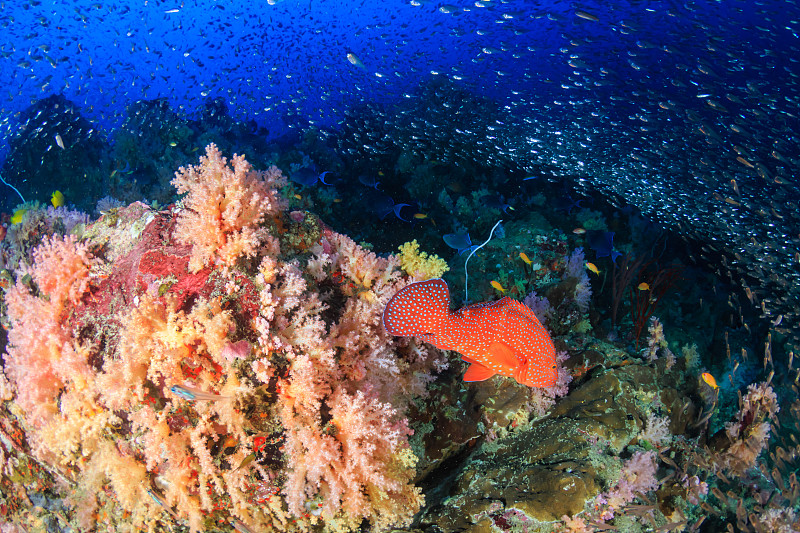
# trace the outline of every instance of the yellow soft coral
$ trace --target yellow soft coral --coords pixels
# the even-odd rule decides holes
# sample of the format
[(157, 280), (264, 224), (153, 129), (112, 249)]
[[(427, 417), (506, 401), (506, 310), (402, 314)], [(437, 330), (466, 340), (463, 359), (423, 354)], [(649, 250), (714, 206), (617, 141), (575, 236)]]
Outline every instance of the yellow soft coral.
[(434, 254), (429, 255), (428, 253), (419, 251), (419, 245), (415, 239), (400, 246), (399, 247), (400, 253), (398, 256), (401, 268), (408, 274), (419, 281), (440, 277), (450, 269), (445, 260)]

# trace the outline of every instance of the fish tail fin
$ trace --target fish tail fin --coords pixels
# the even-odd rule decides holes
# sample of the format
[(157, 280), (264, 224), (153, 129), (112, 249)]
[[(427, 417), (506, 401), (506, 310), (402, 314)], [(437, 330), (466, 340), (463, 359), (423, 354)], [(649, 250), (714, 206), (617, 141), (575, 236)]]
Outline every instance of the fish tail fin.
[(383, 314), (383, 324), (388, 333), (399, 336), (411, 336), (423, 334), (436, 334), (442, 329), (449, 317), (449, 290), (447, 285), (442, 279), (436, 278), (408, 285), (393, 296), (388, 303)]

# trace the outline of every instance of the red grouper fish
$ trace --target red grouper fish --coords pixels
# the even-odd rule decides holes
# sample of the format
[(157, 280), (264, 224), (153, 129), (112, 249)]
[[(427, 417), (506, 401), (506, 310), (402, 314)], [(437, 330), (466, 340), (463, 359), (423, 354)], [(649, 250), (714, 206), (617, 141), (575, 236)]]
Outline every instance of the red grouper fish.
[(454, 312), (449, 310), (449, 288), (442, 279), (433, 279), (407, 285), (390, 299), (383, 313), (383, 326), (392, 335), (417, 337), (441, 349), (459, 351), (463, 360), (471, 364), (464, 375), (464, 381), (482, 381), (496, 374), (512, 377), (522, 384), (533, 387), (553, 387), (557, 379), (557, 371), (555, 347), (548, 333), (530, 309), (516, 300), (506, 297), (494, 302), (488, 302), (471, 305)]

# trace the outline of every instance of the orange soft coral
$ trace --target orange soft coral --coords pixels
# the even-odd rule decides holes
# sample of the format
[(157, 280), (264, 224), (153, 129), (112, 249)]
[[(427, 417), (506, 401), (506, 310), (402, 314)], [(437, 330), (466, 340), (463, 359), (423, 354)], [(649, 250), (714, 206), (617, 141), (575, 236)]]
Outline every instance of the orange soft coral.
[(75, 236), (70, 235), (62, 238), (55, 236), (45, 239), (41, 245), (34, 250), (33, 257), (35, 262), (31, 274), (42, 295), (46, 295), (60, 310), (62, 305), (68, 302), (75, 305), (88, 286), (89, 271), (93, 263), (86, 244), (78, 243)]
[(199, 165), (180, 168), (172, 182), (179, 193), (188, 193), (183, 202), (184, 209), (178, 216), (176, 236), (181, 243), (193, 245), (189, 268), (193, 273), (210, 264), (232, 265), (240, 256), (252, 256), (262, 244), (273, 254), (278, 252), (278, 242), (260, 224), (270, 215), (276, 214), (284, 207), (275, 188), (286, 183), (278, 168), (273, 166), (265, 172), (254, 171), (243, 156), (236, 155), (228, 162), (213, 143), (206, 148), (206, 156), (201, 156)]
[[(326, 279), (332, 272), (345, 301), (337, 304), (338, 316), (329, 323), (323, 319), (329, 300), (311, 290), (296, 261), (270, 266), (271, 290), (261, 292), (261, 313), (257, 324), (261, 337), (258, 344), (270, 352), (279, 352), (289, 364), (289, 374), (278, 380), (281, 422), (285, 432), (286, 479), (284, 493), (289, 511), (313, 521), (336, 522), (342, 530), (356, 530), (365, 518), (377, 532), (407, 523), (424, 502), (420, 492), (412, 483), (416, 459), (408, 444), (409, 431), (403, 415), (409, 398), (423, 393), (435, 359), (425, 352), (413, 357), (411, 346), (405, 346), (406, 357), (398, 356), (396, 341), (388, 337), (379, 320), (387, 299), (409, 281), (400, 275), (395, 258), (383, 259), (364, 249), (345, 236), (327, 231), (306, 271), (313, 279)], [(264, 361), (257, 371), (267, 372)]]
[[(183, 207), (157, 214), (136, 208), (142, 228), (124, 252), (104, 253), (95, 268), (86, 248), (72, 239), (52, 240), (36, 253), (30, 284), (19, 283), (6, 297), (12, 324), (6, 368), (10, 381), (0, 380), (0, 396), (17, 393), (34, 456), (75, 485), (63, 490), (75, 510), (76, 525), (91, 528), (98, 515), (112, 517), (128, 530), (165, 529), (167, 521), (196, 532), (225, 519), (239, 529), (294, 531), (322, 530), (356, 531), (366, 519), (375, 532), (409, 523), (424, 501), (413, 482), (416, 458), (409, 444), (408, 411), (414, 397), (426, 394), (433, 370), (444, 365), (445, 356), (410, 340), (390, 337), (381, 325), (381, 313), (390, 297), (408, 283), (394, 257), (380, 258), (346, 237), (325, 229), (309, 259), (279, 252), (276, 239), (266, 232), (281, 206), (274, 187), (281, 179), (276, 170), (266, 179), (237, 156), (228, 163), (212, 145), (199, 166), (181, 170), (174, 181), (186, 196)], [(90, 268), (107, 274), (87, 292)], [(229, 266), (248, 253), (259, 257)], [(192, 246), (175, 246), (175, 239)]]
[(85, 358), (85, 352), (78, 346), (72, 346), (70, 333), (63, 323), (67, 303), (75, 304), (86, 290), (93, 261), (85, 244), (78, 243), (74, 236), (60, 237), (54, 236), (46, 239), (33, 253), (34, 265), (28, 269), (41, 297), (32, 294), (28, 287), (20, 281), (8, 291), (6, 301), (12, 326), (9, 332), (9, 346), (6, 361), (6, 371), (16, 390), (18, 403), (26, 412), (36, 426), (56, 412), (56, 399), (61, 388), (68, 381), (84, 383), (90, 373)]

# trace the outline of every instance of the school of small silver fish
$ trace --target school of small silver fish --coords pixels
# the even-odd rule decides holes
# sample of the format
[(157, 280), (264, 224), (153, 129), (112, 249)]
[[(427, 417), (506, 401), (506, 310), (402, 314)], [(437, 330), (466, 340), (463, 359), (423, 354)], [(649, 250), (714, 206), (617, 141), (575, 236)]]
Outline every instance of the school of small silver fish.
[[(166, 98), (172, 107), (190, 112), (206, 99), (222, 98), (235, 118), (260, 124), (273, 135), (315, 127), (325, 136), (349, 127), (349, 141), (341, 150), (369, 155), (395, 150), (423, 153), (443, 161), (473, 160), (514, 166), (543, 179), (569, 181), (580, 189), (600, 191), (619, 204), (631, 204), (703, 249), (696, 261), (714, 265), (720, 275), (742, 288), (743, 297), (731, 296), (732, 307), (754, 306), (776, 331), (791, 335), (800, 346), (800, 179), (800, 9), (795, 1), (623, 2), (550, 3), (541, 1), (475, 0), (446, 4), (424, 0), (353, 1), (349, 2), (269, 0), (258, 8), (239, 1), (146, 1), (134, 8), (117, 2), (77, 1), (55, 5), (43, 0), (4, 0), (0, 10), (0, 162), (7, 155), (9, 138), (35, 122), (21, 122), (21, 111), (33, 102), (52, 94), (63, 94), (93, 126), (75, 125), (70, 107), (47, 130), (47, 150), (64, 150), (80, 138), (111, 132), (125, 121), (126, 107), (142, 99)], [(373, 122), (349, 124), (352, 110), (367, 108)]]

